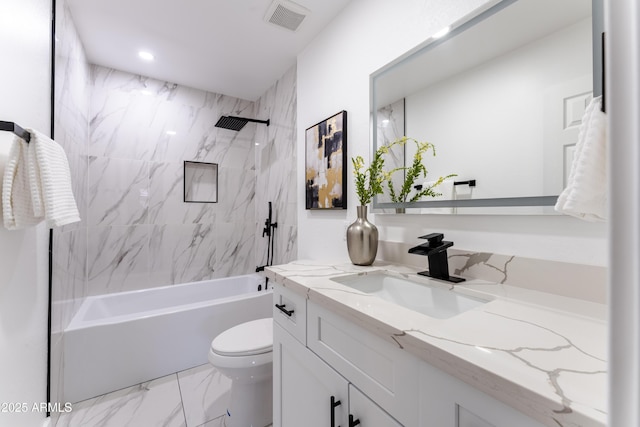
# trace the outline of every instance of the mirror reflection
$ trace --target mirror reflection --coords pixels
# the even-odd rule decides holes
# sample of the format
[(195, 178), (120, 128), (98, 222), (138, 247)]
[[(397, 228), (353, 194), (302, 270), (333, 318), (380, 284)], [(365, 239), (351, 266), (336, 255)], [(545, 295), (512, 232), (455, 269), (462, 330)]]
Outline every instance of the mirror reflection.
[[(438, 187), (439, 196), (423, 197), (416, 203), (392, 203), (388, 192), (374, 200), (374, 208), (417, 207), (433, 213), (456, 213), (458, 207), (475, 207), (471, 212), (488, 213), (496, 206), (529, 206), (522, 213), (542, 213), (550, 211), (567, 178), (582, 116), (593, 95), (593, 63), (591, 2), (583, 0), (520, 0), (501, 2), (478, 16), (468, 17), (452, 27), (448, 35), (440, 39), (432, 39), (421, 49), (372, 75), (372, 108), (374, 148), (388, 144), (404, 135), (436, 146), (436, 156), (426, 155), (423, 160), (429, 175), (414, 182), (414, 195), (421, 186), (432, 185), (439, 177), (456, 174)], [(393, 147), (386, 161), (388, 169), (411, 166), (416, 149), (414, 143)], [(393, 177), (395, 189), (402, 185), (405, 177), (400, 173)]]

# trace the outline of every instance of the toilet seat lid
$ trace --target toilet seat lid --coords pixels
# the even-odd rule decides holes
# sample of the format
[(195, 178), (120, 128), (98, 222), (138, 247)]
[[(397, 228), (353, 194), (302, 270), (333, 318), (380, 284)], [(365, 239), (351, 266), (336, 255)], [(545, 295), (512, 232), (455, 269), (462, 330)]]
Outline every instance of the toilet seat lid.
[(211, 350), (217, 354), (225, 356), (240, 356), (260, 354), (272, 351), (273, 343), (273, 318), (264, 318), (240, 324), (229, 329), (218, 335), (211, 343)]

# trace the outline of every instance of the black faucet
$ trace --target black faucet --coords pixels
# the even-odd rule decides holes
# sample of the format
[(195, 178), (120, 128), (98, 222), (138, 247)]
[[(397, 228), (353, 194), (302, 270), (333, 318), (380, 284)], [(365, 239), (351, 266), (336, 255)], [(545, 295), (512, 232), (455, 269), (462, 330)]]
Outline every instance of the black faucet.
[(418, 274), (455, 283), (463, 282), (466, 279), (449, 275), (447, 252), (447, 248), (453, 246), (453, 242), (447, 241), (443, 241), (444, 235), (441, 233), (432, 233), (418, 238), (423, 239), (427, 239), (428, 242), (412, 248), (407, 252), (428, 257), (428, 262), (429, 270), (420, 272)]

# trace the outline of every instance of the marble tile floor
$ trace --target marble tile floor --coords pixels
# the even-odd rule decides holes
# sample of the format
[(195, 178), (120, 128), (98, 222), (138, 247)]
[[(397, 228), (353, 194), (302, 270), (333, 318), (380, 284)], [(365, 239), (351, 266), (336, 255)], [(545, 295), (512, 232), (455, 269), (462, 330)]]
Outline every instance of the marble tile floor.
[(191, 369), (179, 372), (144, 383), (73, 404), (72, 412), (61, 415), (55, 427), (225, 427), (225, 414), (230, 394), (231, 381), (222, 375), (208, 363)]

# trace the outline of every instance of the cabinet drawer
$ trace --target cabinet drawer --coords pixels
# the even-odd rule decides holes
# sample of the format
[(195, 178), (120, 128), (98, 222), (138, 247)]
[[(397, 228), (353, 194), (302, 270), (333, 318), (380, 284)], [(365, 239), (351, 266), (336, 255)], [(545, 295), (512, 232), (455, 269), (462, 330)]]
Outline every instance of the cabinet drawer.
[(418, 378), (419, 366), (418, 360), (407, 352), (341, 317), (309, 301), (307, 307), (307, 347), (308, 347), (393, 417), (406, 426), (416, 426), (418, 422), (417, 398), (419, 390)]
[(274, 321), (276, 322), (299, 341), (306, 346), (306, 299), (302, 296), (276, 283), (273, 288), (273, 300), (274, 298), (273, 315)]

